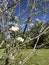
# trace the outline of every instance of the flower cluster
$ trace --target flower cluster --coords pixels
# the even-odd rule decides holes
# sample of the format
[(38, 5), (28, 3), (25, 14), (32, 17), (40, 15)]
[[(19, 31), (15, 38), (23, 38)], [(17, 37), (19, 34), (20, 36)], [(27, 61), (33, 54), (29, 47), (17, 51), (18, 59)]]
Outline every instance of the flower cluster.
[(30, 26), (31, 27), (35, 24), (31, 23)]
[(21, 37), (19, 37), (15, 39), (18, 40), (16, 41), (22, 42), (25, 40)]
[(11, 60), (15, 60), (15, 56), (11, 53), (9, 56), (9, 57)]
[(16, 26), (13, 26), (9, 29), (12, 31), (18, 31), (19, 29), (20, 28)]
[(37, 17), (36, 22), (40, 22), (40, 21)]

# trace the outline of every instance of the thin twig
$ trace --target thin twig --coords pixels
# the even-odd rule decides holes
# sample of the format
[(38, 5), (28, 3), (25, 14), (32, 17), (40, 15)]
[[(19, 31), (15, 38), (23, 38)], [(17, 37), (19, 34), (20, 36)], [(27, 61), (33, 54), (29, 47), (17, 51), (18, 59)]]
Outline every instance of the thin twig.
[(35, 45), (34, 46), (33, 51), (32, 49), (31, 54), (30, 52), (28, 56), (27, 54), (27, 56), (23, 61), (21, 65), (24, 65), (30, 57), (34, 54), (37, 44), (39, 40), (39, 37), (38, 37)]

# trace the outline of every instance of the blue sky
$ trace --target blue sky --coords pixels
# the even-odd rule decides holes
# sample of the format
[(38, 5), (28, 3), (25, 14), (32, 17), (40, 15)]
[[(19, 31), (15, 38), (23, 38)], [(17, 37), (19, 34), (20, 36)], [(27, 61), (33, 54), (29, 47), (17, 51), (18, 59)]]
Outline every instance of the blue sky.
[[(15, 12), (14, 12), (16, 16), (19, 14), (19, 9), (21, 14), (23, 12), (21, 11), (27, 9), (25, 13), (24, 13), (19, 17), (19, 24), (24, 24), (26, 19), (27, 19), (30, 12), (29, 8), (27, 6), (27, 0), (23, 0), (19, 3), (21, 4), (19, 5), (15, 8)], [(49, 10), (48, 11), (47, 13), (42, 12), (38, 14), (40, 15), (35, 16), (33, 15), (32, 17), (32, 21), (35, 21), (38, 17), (42, 22), (46, 22), (49, 21)], [(42, 6), (38, 6), (38, 11), (42, 9), (43, 5), (45, 9), (47, 7), (49, 9), (49, 1), (47, 2), (46, 3), (44, 2), (40, 3), (42, 4)], [(34, 9), (33, 13), (34, 15), (35, 10)], [(20, 20), (22, 18), (24, 20)], [(21, 29), (24, 30), (24, 29), (25, 28)], [(20, 5), (20, 10), (19, 8)], [(45, 16), (46, 14), (46, 18)], [(33, 1), (34, 0), (32, 0), (32, 1)], [(37, 3), (36, 4), (37, 6)], [(29, 26), (29, 25), (28, 24), (28, 26)]]
[[(22, 0), (20, 4), (20, 13), (22, 13), (22, 10), (27, 8), (27, 11), (18, 18), (22, 18), (27, 17), (24, 19), (26, 19), (29, 14), (29, 9), (25, 6), (27, 6), (27, 0)], [(40, 15), (36, 16), (33, 15), (32, 20), (35, 20), (36, 18), (40, 18), (38, 19), (43, 20), (45, 15), (45, 13), (41, 12)], [(49, 9), (49, 1), (47, 3), (46, 1), (46, 6), (44, 1), (42, 4), (41, 8), (40, 6), (38, 6), (39, 10), (43, 7), (42, 6), (47, 7)], [(15, 9), (15, 15), (18, 15), (19, 13), (19, 7), (18, 5)], [(48, 21), (49, 19), (49, 10), (48, 11), (46, 14), (45, 20)], [(26, 20), (22, 20), (23, 21), (19, 21), (22, 23)]]
[[(21, 15), (21, 16), (19, 16), (19, 24), (23, 24), (28, 17), (30, 11), (29, 11), (29, 8), (27, 7), (27, 2), (28, 0), (21, 0), (20, 5), (17, 6), (17, 7), (15, 8), (14, 13), (15, 16), (17, 16), (20, 13), (21, 14), (23, 10), (27, 9), (26, 12)], [(46, 17), (44, 19), (45, 13), (42, 12), (38, 16), (35, 16), (33, 15), (32, 20), (36, 20), (36, 18), (38, 18), (43, 21), (45, 19), (45, 21), (48, 21), (49, 20), (49, 10), (48, 10), (48, 12), (46, 13)], [(49, 9), (49, 1), (48, 2), (46, 2), (46, 6), (45, 6), (45, 2), (42, 2), (42, 6), (38, 6), (39, 11), (44, 6), (44, 7), (47, 7)], [(20, 6), (20, 9), (19, 9), (19, 6)], [(5, 17), (5, 14), (4, 14), (4, 17)], [(23, 20), (21, 20), (21, 17)], [(36, 3), (36, 5), (38, 4)], [(35, 11), (33, 12), (34, 13)], [(31, 1), (31, 0), (30, 1)], [(33, 0), (32, 1), (33, 1)], [(19, 10), (20, 10), (20, 11)]]
[[(20, 5), (17, 6), (17, 7), (15, 8), (14, 13), (15, 16), (17, 16), (18, 14), (21, 14), (23, 10), (24, 11), (26, 9), (27, 9), (26, 12), (24, 13), (19, 17), (19, 26), (20, 24), (24, 24), (25, 23), (25, 21), (28, 18), (28, 15), (29, 15), (30, 11), (29, 8), (27, 7), (27, 2), (28, 0), (21, 0)], [(48, 2), (46, 2), (46, 5), (45, 2), (42, 2), (42, 6), (38, 6), (38, 11), (41, 10), (42, 7), (44, 6), (44, 7), (47, 7), (48, 8), (48, 12), (47, 13), (44, 13), (42, 12), (38, 16), (35, 16), (33, 15), (32, 19), (34, 21), (36, 20), (36, 18), (38, 18), (43, 21), (45, 20), (45, 21), (49, 21), (49, 1)], [(33, 11), (33, 14), (34, 14), (35, 10)], [(5, 14), (4, 14), (4, 17), (5, 17)], [(0, 25), (1, 25), (1, 22), (0, 22)], [(8, 37), (11, 37), (8, 35)], [(23, 20), (20, 19), (22, 18)], [(36, 5), (37, 5), (37, 2)], [(24, 28), (23, 28), (24, 31)], [(46, 15), (46, 17), (45, 16)], [(30, 0), (31, 1), (31, 0)], [(32, 0), (33, 1), (33, 0)], [(20, 10), (20, 11), (19, 10)]]
[[(28, 15), (29, 15), (30, 11), (29, 11), (29, 8), (27, 8), (27, 0), (23, 0), (20, 2), (20, 5), (19, 5), (15, 8), (14, 14), (15, 14), (16, 17), (19, 13), (22, 13), (22, 10), (28, 9), (26, 10), (26, 12), (24, 13), (19, 17), (19, 24), (24, 24), (25, 21), (28, 18)], [(48, 11), (46, 14), (42, 12), (38, 16), (35, 16), (33, 15), (32, 19), (34, 21), (36, 20), (36, 18), (38, 18), (44, 22), (49, 21), (49, 10)], [(46, 2), (46, 5), (45, 5), (45, 2), (42, 3), (42, 6), (47, 7), (49, 9), (48, 3), (49, 4), (49, 2)], [(42, 8), (39, 6), (39, 11)], [(21, 18), (25, 18), (23, 20), (20, 20)], [(22, 30), (24, 30), (25, 26), (24, 27)], [(20, 9), (19, 9), (19, 6), (20, 6)], [(8, 37), (11, 37), (8, 35)], [(45, 17), (45, 15), (47, 16)], [(19, 11), (19, 10), (21, 10)], [(29, 25), (28, 26), (29, 26)]]

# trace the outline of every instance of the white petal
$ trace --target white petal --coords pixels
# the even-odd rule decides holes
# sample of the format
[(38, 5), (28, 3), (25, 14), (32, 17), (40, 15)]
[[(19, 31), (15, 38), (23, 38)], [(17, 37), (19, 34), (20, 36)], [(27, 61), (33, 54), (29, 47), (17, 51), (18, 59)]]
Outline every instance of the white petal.
[(13, 27), (9, 29), (13, 31), (18, 31), (19, 29), (19, 27), (15, 26), (11, 26)]
[(24, 40), (22, 37), (18, 37), (17, 40), (21, 42), (25, 41)]

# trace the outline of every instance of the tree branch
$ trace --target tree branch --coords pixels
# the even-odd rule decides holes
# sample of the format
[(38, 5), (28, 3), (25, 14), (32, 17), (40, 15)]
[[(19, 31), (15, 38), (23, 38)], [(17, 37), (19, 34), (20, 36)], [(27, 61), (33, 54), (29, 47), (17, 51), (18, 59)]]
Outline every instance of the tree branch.
[(49, 25), (44, 31), (37, 36), (36, 37), (29, 39), (31, 40), (27, 40), (23, 43), (28, 43), (28, 42), (38, 38), (39, 37), (44, 34), (46, 34), (46, 32), (49, 28)]
[(18, 5), (19, 1), (17, 2), (10, 7), (9, 7), (1, 12), (2, 13), (6, 11), (11, 8), (12, 8), (17, 5)]

